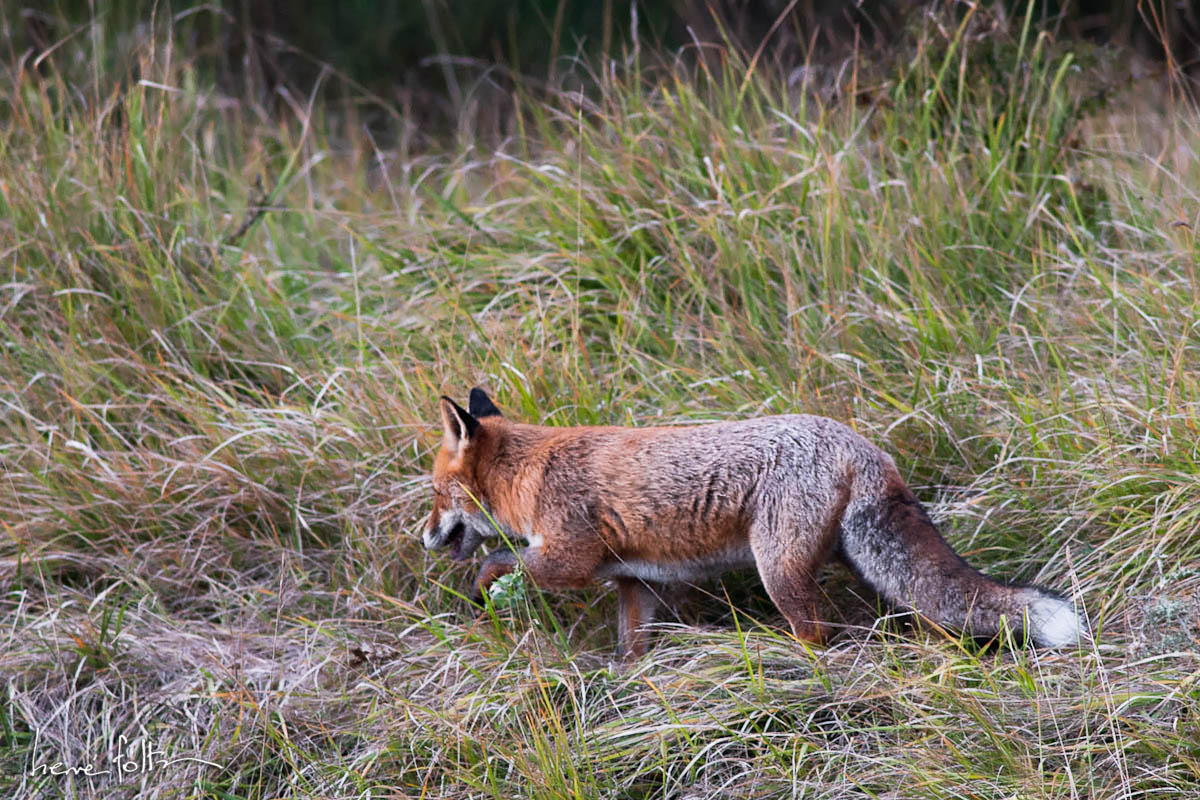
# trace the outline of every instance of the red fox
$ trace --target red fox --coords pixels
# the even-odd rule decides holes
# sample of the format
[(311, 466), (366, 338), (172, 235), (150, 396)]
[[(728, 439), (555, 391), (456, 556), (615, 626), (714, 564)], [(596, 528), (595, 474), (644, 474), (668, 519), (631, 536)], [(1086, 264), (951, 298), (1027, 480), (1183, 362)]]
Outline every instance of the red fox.
[(889, 603), (915, 612), (941, 626), (981, 638), (999, 634), (1003, 618), (1039, 646), (1057, 648), (1077, 643), (1085, 630), (1071, 602), (1045, 589), (999, 583), (970, 567), (942, 538), (887, 454), (841, 423), (818, 416), (790, 415), (677, 427), (545, 427), (508, 421), (482, 389), (474, 388), (466, 411), (445, 395), (439, 399), (444, 438), (433, 469), (434, 504), (423, 542), (428, 549), (449, 548), (453, 559), (466, 560), (485, 539), (498, 534), (488, 516), (511, 538), (529, 542), (519, 553), (506, 548), (488, 553), (473, 587), (479, 601), (493, 581), (523, 563), (527, 576), (542, 589), (582, 587), (598, 579), (613, 578), (619, 597), (618, 649), (622, 657), (640, 657), (649, 646), (646, 630), (658, 607), (654, 584), (697, 580), (737, 568), (756, 568), (769, 595), (799, 639), (818, 642), (825, 636), (819, 613), (818, 573), (825, 562), (838, 557)]

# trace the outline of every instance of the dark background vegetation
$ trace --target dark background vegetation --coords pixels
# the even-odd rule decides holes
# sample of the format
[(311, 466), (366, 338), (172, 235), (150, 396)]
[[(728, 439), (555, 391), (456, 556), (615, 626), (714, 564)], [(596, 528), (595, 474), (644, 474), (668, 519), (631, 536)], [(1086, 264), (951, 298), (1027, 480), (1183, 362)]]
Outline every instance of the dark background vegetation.
[[(181, 44), (232, 93), (251, 87), (264, 97), (283, 84), (302, 91), (332, 71), (339, 87), (373, 92), (381, 99), (417, 113), (424, 123), (448, 123), (479, 84), (508, 91), (515, 83), (578, 79), (569, 62), (603, 53), (620, 58), (635, 40), (664, 53), (686, 49), (719, 57), (709, 43), (728, 44), (786, 69), (813, 62), (830, 64), (864, 50), (882, 52), (900, 45), (915, 16), (941, 6), (961, 14), (974, 4), (963, 2), (800, 0), (649, 0), (635, 4), (602, 0), (407, 0), (401, 3), (366, 0), (228, 0), (202, 4), (187, 2), (63, 0), (43, 5), (6, 4), (9, 47), (35, 61), (74, 30), (62, 28), (98, 19), (108, 39), (170, 19)], [(1154, 61), (1171, 74), (1200, 78), (1200, 15), (1194, 3), (1169, 0), (1054, 0), (1034, 3), (1034, 23), (1061, 38), (1115, 44)], [(1009, 0), (982, 4), (1000, 16), (1023, 17), (1026, 3)]]

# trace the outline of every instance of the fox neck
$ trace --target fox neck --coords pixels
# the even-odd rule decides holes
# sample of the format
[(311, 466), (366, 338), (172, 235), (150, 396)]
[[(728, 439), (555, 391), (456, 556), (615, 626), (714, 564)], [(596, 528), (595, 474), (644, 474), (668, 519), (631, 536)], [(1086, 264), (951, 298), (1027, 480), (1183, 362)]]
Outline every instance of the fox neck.
[(487, 435), (481, 438), (479, 452), (475, 454), (473, 482), (489, 512), (503, 526), (513, 531), (524, 531), (532, 525), (533, 501), (541, 475), (527, 466), (538, 462), (532, 457), (533, 452), (548, 436), (553, 429), (514, 423), (497, 418), (495, 422), (487, 422)]

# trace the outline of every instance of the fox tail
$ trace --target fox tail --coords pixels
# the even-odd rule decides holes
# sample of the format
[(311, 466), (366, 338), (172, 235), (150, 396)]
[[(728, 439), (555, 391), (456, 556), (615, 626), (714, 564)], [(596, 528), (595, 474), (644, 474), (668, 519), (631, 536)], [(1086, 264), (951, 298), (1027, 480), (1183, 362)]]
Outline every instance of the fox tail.
[(841, 553), (851, 568), (889, 603), (908, 609), (944, 627), (978, 637), (991, 638), (1002, 631), (1005, 618), (1011, 630), (1022, 631), (1037, 647), (1060, 648), (1074, 645), (1087, 635), (1087, 629), (1071, 601), (1055, 593), (1035, 586), (1008, 585), (989, 578), (967, 564), (942, 537), (909, 489), (892, 483), (884, 492), (859, 493), (852, 491), (841, 522)]

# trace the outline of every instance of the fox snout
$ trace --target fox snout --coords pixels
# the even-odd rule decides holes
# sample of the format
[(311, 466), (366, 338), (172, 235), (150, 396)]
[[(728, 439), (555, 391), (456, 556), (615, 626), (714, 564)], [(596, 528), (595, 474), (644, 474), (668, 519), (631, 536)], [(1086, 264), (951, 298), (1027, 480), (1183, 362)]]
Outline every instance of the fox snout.
[(424, 546), (428, 549), (436, 549), (451, 548), (451, 558), (456, 561), (466, 561), (483, 542), (489, 532), (486, 518), (481, 514), (470, 514), (458, 509), (439, 510), (435, 508), (423, 537)]
[(442, 517), (448, 508), (440, 496), (435, 495), (432, 511), (423, 536), (423, 543), (427, 549), (435, 549), (441, 546), (449, 532), (442, 530)]

